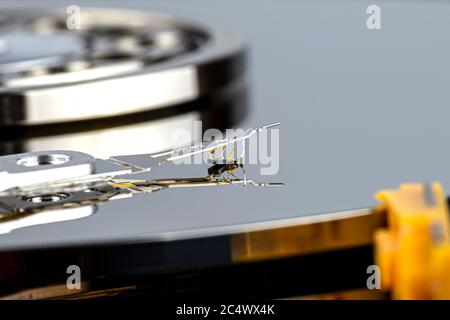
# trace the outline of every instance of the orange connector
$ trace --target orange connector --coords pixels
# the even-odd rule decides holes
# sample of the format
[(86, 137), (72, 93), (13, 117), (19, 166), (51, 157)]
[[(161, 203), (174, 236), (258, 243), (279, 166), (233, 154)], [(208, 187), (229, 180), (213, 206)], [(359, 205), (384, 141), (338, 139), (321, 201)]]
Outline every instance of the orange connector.
[(390, 290), (393, 299), (450, 299), (450, 245), (449, 222), (449, 211), (446, 197), (440, 184), (435, 183), (431, 184), (403, 184), (396, 190), (384, 190), (377, 193), (376, 198), (382, 203), (375, 209), (385, 212), (387, 219), (387, 228), (375, 231), (375, 261), (381, 270), (381, 285), (383, 290)]

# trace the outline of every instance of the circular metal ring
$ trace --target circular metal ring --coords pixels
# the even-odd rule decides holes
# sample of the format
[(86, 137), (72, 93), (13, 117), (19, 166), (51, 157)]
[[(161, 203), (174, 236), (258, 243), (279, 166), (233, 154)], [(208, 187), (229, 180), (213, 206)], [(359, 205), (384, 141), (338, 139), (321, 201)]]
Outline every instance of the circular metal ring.
[(244, 44), (238, 36), (212, 27), (206, 27), (167, 15), (119, 10), (82, 8), (80, 14), (80, 29), (70, 29), (66, 26), (68, 14), (63, 10), (30, 13), (21, 11), (4, 12), (0, 18), (0, 125), (37, 125), (103, 118), (151, 110), (188, 102), (208, 95), (242, 77), (244, 73)]

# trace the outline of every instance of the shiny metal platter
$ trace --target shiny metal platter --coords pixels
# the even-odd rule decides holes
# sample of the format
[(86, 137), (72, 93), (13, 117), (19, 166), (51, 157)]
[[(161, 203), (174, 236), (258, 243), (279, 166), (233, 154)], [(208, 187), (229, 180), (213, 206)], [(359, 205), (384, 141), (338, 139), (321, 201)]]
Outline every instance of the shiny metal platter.
[[(322, 233), (337, 247), (344, 243), (352, 245), (356, 238), (351, 229), (361, 236), (360, 244), (370, 244), (370, 230), (349, 222), (357, 220), (370, 227), (372, 216), (369, 209), (347, 210), (354, 208), (369, 208), (375, 204), (374, 192), (410, 181), (441, 181), (448, 191), (450, 183), (448, 168), (450, 161), (448, 119), (450, 115), (448, 87), (445, 80), (450, 72), (449, 60), (450, 46), (443, 39), (449, 26), (450, 7), (446, 3), (382, 2), (383, 26), (381, 30), (370, 31), (366, 29), (367, 5), (357, 2), (339, 1), (327, 4), (297, 1), (287, 3), (269, 2), (256, 6), (251, 3), (207, 3), (202, 1), (187, 5), (183, 2), (157, 3), (138, 2), (123, 5), (140, 10), (160, 10), (234, 26), (248, 36), (254, 64), (250, 74), (254, 91), (253, 107), (248, 117), (237, 125), (245, 128), (277, 119), (283, 123), (280, 171), (276, 179), (285, 183), (284, 188), (241, 188), (237, 187), (177, 189), (150, 195), (142, 194), (98, 206), (96, 212), (82, 219), (23, 228), (0, 236), (0, 244), (4, 260), (18, 261), (27, 256), (20, 265), (34, 276), (41, 275), (26, 266), (45, 264), (43, 257), (59, 257), (65, 262), (47, 271), (48, 275), (56, 274), (72, 263), (83, 262), (85, 267), (97, 268), (100, 276), (107, 270), (122, 273), (127, 264), (148, 272), (159, 258), (170, 266), (206, 261), (216, 263), (238, 257), (236, 261), (251, 261), (253, 251), (256, 257), (270, 257), (273, 252), (280, 256), (312, 251)], [(187, 168), (168, 166), (155, 173), (155, 177), (182, 176), (201, 176), (206, 168), (194, 166)], [(151, 143), (153, 134), (124, 139), (134, 145), (136, 150)], [(231, 235), (222, 241), (225, 234), (240, 235), (241, 255), (231, 255)], [(95, 142), (100, 148), (112, 145), (121, 135), (112, 135), (113, 139)], [(339, 254), (327, 261), (333, 266), (351, 256)], [(286, 281), (290, 284), (304, 274), (300, 268)], [(337, 277), (330, 271), (330, 264), (324, 264), (322, 276)], [(245, 230), (255, 230), (251, 238), (255, 245), (244, 246), (249, 243)], [(358, 273), (363, 269), (364, 283), (367, 277), (364, 271), (370, 261), (358, 266)], [(195, 239), (189, 252), (183, 244)], [(258, 168), (248, 168), (249, 175), (258, 174)], [(39, 258), (34, 255), (33, 247), (42, 250)], [(84, 253), (91, 253), (86, 260), (76, 258)], [(141, 258), (131, 262), (131, 252)], [(88, 146), (88, 139), (82, 139), (79, 145)], [(180, 246), (179, 251), (171, 250), (171, 244)], [(272, 23), (274, 16), (285, 17)], [(249, 250), (259, 244), (262, 250)], [(73, 248), (63, 255), (62, 248)], [(75, 142), (70, 148), (77, 151)], [(81, 1), (82, 6), (91, 2)], [(116, 249), (105, 249), (109, 245)]]

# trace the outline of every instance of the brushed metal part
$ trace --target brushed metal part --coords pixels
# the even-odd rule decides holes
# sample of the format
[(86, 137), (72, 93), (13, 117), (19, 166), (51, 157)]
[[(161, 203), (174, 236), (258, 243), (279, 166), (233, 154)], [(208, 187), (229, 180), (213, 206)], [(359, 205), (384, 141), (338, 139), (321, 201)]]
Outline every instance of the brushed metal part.
[(42, 184), (50, 184), (77, 179), (81, 179), (85, 177), (91, 179), (99, 179), (116, 175), (126, 174), (132, 172), (132, 168), (121, 166), (106, 160), (96, 159), (90, 155), (75, 151), (59, 150), (50, 150), (48, 151), (42, 151), (10, 155), (0, 157), (0, 189), (4, 190), (15, 187), (24, 187)]

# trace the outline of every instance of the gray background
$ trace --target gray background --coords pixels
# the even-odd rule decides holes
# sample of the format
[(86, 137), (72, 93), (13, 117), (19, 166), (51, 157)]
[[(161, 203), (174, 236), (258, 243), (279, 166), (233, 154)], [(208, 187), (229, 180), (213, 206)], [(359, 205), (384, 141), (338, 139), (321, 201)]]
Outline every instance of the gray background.
[[(395, 187), (402, 182), (439, 180), (445, 187), (450, 188), (450, 129), (447, 122), (450, 116), (450, 47), (448, 37), (450, 26), (450, 4), (436, 1), (179, 1), (158, 2), (129, 1), (71, 1), (66, 4), (126, 7), (167, 12), (229, 27), (242, 33), (248, 41), (250, 52), (252, 99), (251, 113), (240, 126), (244, 128), (281, 120), (281, 167), (279, 175), (264, 179), (285, 182), (287, 187), (274, 189), (224, 187), (220, 192), (216, 189), (184, 189), (137, 196), (132, 199), (112, 202), (105, 205), (92, 217), (68, 223), (61, 223), (24, 229), (0, 237), (0, 246), (27, 244), (31, 241), (36, 245), (111, 239), (121, 240), (136, 237), (150, 237), (154, 232), (174, 231), (306, 215), (363, 207), (375, 204), (373, 193), (379, 189)], [(377, 3), (382, 9), (382, 30), (370, 31), (366, 28), (366, 7)]]

